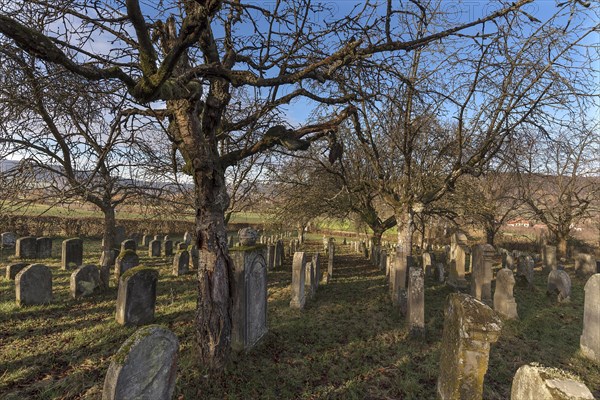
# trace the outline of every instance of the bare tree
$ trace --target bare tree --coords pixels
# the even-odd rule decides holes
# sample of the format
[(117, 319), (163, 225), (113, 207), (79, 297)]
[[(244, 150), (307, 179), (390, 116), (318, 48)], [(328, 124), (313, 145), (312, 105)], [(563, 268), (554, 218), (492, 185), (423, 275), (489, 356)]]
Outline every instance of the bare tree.
[[(520, 0), (474, 21), (453, 24), (443, 21), (426, 29), (396, 24), (398, 17), (408, 14), (401, 5), (396, 9), (391, 2), (381, 8), (369, 3), (346, 12), (333, 12), (324, 5), (302, 0), (276, 2), (270, 9), (253, 2), (206, 0), (161, 1), (154, 9), (145, 8), (136, 0), (106, 2), (81, 0), (59, 2), (35, 0), (0, 2), (0, 33), (11, 40), (6, 45), (16, 46), (47, 61), (62, 65), (72, 72), (92, 81), (109, 81), (119, 83), (136, 103), (144, 104), (139, 113), (166, 119), (169, 123), (168, 135), (186, 160), (186, 170), (193, 175), (196, 191), (196, 223), (197, 243), (200, 253), (199, 294), (196, 321), (200, 360), (211, 368), (222, 369), (230, 351), (231, 327), (231, 261), (228, 255), (224, 216), (229, 204), (226, 188), (225, 170), (243, 159), (280, 145), (292, 150), (305, 150), (313, 141), (335, 134), (337, 125), (355, 111), (353, 107), (334, 108), (355, 98), (356, 94), (340, 95), (344, 72), (358, 64), (386, 69), (388, 60), (399, 60), (408, 53), (408, 59), (424, 45), (440, 44), (448, 38), (459, 40), (473, 28), (506, 17), (513, 24), (521, 23), (522, 7), (533, 0)], [(309, 125), (291, 126), (277, 125), (265, 130), (246, 129), (258, 125), (282, 106), (299, 98), (329, 106), (320, 119)], [(235, 106), (233, 88), (243, 88), (254, 100), (254, 108), (228, 119), (227, 109)], [(481, 31), (489, 44), (481, 45), (483, 52), (501, 42), (503, 36), (508, 47), (512, 46), (512, 33), (499, 22), (498, 29)], [(426, 22), (435, 8), (415, 0), (416, 7), (423, 11), (418, 18)], [(100, 37), (111, 46), (107, 51), (89, 44), (90, 39)], [(518, 83), (533, 76), (516, 77), (527, 69), (508, 74)], [(505, 101), (515, 101), (512, 88), (504, 87)], [(245, 144), (232, 150), (219, 144), (225, 141)], [(545, 61), (539, 67), (547, 71), (553, 63)], [(412, 128), (413, 117), (402, 122)], [(415, 81), (416, 74), (408, 74), (409, 82)], [(409, 107), (405, 114), (413, 116), (413, 108)], [(501, 117), (495, 127), (505, 122)]]

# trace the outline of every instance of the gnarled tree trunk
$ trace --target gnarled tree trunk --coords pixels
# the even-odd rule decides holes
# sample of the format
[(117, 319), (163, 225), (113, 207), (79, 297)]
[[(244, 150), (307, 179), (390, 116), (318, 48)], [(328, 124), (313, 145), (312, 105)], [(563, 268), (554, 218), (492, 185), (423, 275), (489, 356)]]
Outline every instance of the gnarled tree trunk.
[(106, 289), (109, 287), (110, 273), (110, 269), (113, 261), (112, 252), (115, 246), (115, 242), (116, 220), (114, 207), (109, 205), (103, 205), (101, 208), (104, 215), (103, 249), (102, 247), (103, 255), (101, 259), (100, 272), (101, 286)]

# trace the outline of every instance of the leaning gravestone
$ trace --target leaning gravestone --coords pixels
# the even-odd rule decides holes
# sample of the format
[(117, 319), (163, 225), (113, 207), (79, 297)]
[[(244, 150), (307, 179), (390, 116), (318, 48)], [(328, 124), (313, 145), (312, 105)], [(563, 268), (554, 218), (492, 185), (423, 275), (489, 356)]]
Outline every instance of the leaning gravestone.
[(440, 363), (440, 372), (438, 376), (437, 387), (438, 398), (442, 400), (482, 399), (484, 376), (487, 371), (490, 345), (498, 340), (502, 326), (502, 322), (495, 312), (482, 302), (468, 295), (457, 293), (449, 294), (445, 312)]
[(17, 239), (15, 234), (11, 232), (5, 232), (0, 235), (0, 247), (3, 248), (14, 248), (16, 244), (16, 239)]
[(108, 369), (104, 383), (102, 400), (126, 400), (133, 399), (156, 400), (168, 400), (172, 398), (175, 386), (177, 369), (177, 355), (179, 344), (176, 336), (170, 331), (158, 325), (151, 325), (139, 329), (126, 340), (115, 355)]
[(518, 317), (516, 301), (513, 294), (513, 291), (515, 283), (515, 279), (512, 270), (504, 268), (497, 272), (496, 279), (496, 284), (493, 301), (494, 309), (496, 311), (508, 319), (517, 319)]
[(99, 268), (95, 265), (86, 265), (81, 267), (80, 267), (73, 272), (70, 277), (70, 291), (71, 297), (75, 299), (93, 294), (101, 285)]
[(151, 240), (148, 246), (148, 256), (151, 257), (160, 257), (161, 253), (161, 241), (156, 239), (152, 240)]
[(234, 267), (234, 280), (232, 297), (233, 301), (232, 318), (232, 346), (236, 351), (247, 350), (255, 346), (258, 342), (267, 332), (267, 272), (265, 256), (266, 246), (256, 244), (255, 240), (244, 240), (244, 247), (233, 248), (230, 253)]
[(67, 239), (62, 242), (62, 255), (61, 268), (64, 270), (77, 268), (77, 267), (81, 266), (83, 259), (83, 243), (82, 239), (78, 238), (70, 238), (72, 239)]
[(305, 305), (305, 252), (295, 252), (292, 265), (292, 281), (291, 286), (292, 298), (290, 302), (290, 307), (294, 308), (303, 309)]
[(50, 268), (41, 264), (34, 264), (25, 268), (18, 273), (15, 278), (16, 296), (16, 301), (19, 306), (30, 305), (49, 304), (52, 300), (52, 274)]
[(172, 271), (174, 275), (178, 276), (186, 274), (189, 272), (190, 255), (189, 254), (184, 243), (182, 243), (179, 248), (176, 252), (173, 259)]
[(584, 356), (600, 364), (600, 272), (589, 278), (584, 289), (585, 293), (584, 308), (583, 331), (580, 340), (580, 348)]
[(558, 302), (563, 303), (569, 302), (571, 293), (571, 280), (568, 274), (563, 270), (551, 270), (548, 276), (547, 285), (547, 295), (556, 295)]
[(115, 278), (119, 279), (122, 274), (131, 269), (138, 266), (140, 262), (139, 257), (135, 251), (130, 249), (122, 250), (115, 260), (115, 268), (114, 272)]
[(17, 264), (12, 264), (7, 266), (6, 269), (6, 279), (11, 280), (11, 281), (15, 279), (16, 275), (22, 270), (28, 266), (30, 264), (24, 263), (15, 263)]
[(582, 383), (574, 379), (574, 377), (556, 368), (548, 368), (536, 365), (523, 365), (517, 371), (512, 381), (511, 394), (511, 400), (593, 400), (594, 397), (588, 388)]
[(16, 258), (23, 259), (35, 259), (37, 256), (37, 241), (35, 237), (29, 236), (27, 237), (21, 237), (16, 240), (15, 250), (15, 254)]
[(116, 322), (122, 325), (141, 325), (151, 323), (154, 319), (154, 315), (156, 299), (156, 287), (158, 276), (158, 271), (150, 268), (138, 267), (127, 271), (119, 278), (119, 282), (116, 311)]

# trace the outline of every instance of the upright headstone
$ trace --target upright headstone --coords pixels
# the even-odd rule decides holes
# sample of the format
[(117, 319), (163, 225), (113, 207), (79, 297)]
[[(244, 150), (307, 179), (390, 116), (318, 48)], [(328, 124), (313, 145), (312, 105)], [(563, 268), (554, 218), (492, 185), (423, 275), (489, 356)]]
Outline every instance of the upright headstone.
[(267, 323), (267, 270), (265, 256), (267, 246), (259, 245), (255, 243), (245, 242), (244, 248), (232, 250), (230, 254), (234, 265), (234, 271), (232, 325), (232, 347), (236, 350), (247, 350), (253, 347), (268, 332)]
[(444, 283), (445, 281), (445, 273), (444, 264), (442, 263), (437, 263), (436, 266), (435, 275), (436, 273), (436, 279), (438, 283)]
[(554, 270), (556, 270), (558, 265), (557, 262), (556, 248), (555, 246), (545, 245), (542, 250), (543, 250), (543, 255), (544, 267), (545, 267), (547, 271)]
[(274, 267), (274, 269), (281, 269), (283, 265), (283, 252), (284, 254), (283, 245), (283, 241), (278, 239), (275, 243)]
[(434, 261), (431, 253), (425, 251), (422, 255), (423, 270), (424, 270), (426, 275), (429, 276), (433, 275), (433, 269)]
[(16, 239), (17, 241), (16, 235), (12, 232), (3, 232), (0, 236), (0, 247), (3, 248), (14, 248), (16, 244)]
[(198, 270), (199, 266), (199, 251), (197, 245), (193, 244), (195, 245), (192, 245), (188, 246), (188, 250), (190, 254), (190, 269)]
[(440, 372), (438, 376), (437, 387), (438, 398), (442, 400), (477, 399), (482, 399), (484, 378), (488, 365), (490, 345), (498, 340), (502, 326), (502, 322), (495, 312), (482, 302), (466, 294), (454, 293), (449, 295), (445, 311), (444, 324), (440, 362)]
[(305, 271), (306, 275), (305, 280), (305, 292), (308, 298), (311, 299), (316, 295), (316, 290), (317, 290), (315, 270), (312, 260), (307, 260), (305, 266)]
[(125, 240), (127, 236), (125, 227), (119, 225), (115, 227), (115, 239), (114, 243), (120, 243)]
[(387, 262), (387, 250), (383, 249), (380, 251), (379, 258), (379, 269), (383, 271), (384, 270), (386, 270)]
[(401, 314), (405, 315), (405, 305), (408, 274), (408, 258), (401, 249), (398, 249), (396, 253), (393, 267), (394, 269), (390, 276), (390, 281), (392, 284), (392, 301), (395, 306), (400, 306), (400, 310)]
[(151, 235), (148, 234), (144, 234), (142, 238), (141, 246), (144, 248), (148, 246), (151, 240)]
[(496, 273), (496, 284), (493, 301), (494, 309), (496, 311), (508, 319), (518, 319), (517, 304), (513, 294), (515, 279), (512, 271), (506, 267)]
[(555, 368), (548, 368), (536, 365), (523, 365), (517, 371), (512, 381), (511, 394), (510, 400), (594, 400), (594, 397), (588, 388), (582, 383), (575, 380), (562, 371)]
[(155, 305), (156, 299), (156, 286), (159, 272), (151, 268), (137, 267), (124, 272), (119, 279), (116, 310), (116, 322), (122, 325), (142, 325), (150, 323), (154, 320)]
[(134, 252), (137, 251), (137, 244), (135, 240), (133, 239), (129, 239), (122, 241), (121, 244), (120, 252), (123, 252), (127, 250), (133, 250)]
[(305, 252), (295, 252), (292, 265), (292, 281), (291, 286), (292, 298), (290, 302), (290, 307), (294, 308), (303, 309), (305, 305), (306, 298), (305, 297)]
[(156, 325), (151, 325), (139, 329), (125, 341), (113, 358), (107, 372), (104, 382), (102, 400), (126, 400), (133, 399), (168, 400), (173, 397), (176, 380), (178, 353), (179, 344), (176, 336), (170, 331), (163, 327)]
[(450, 269), (449, 273), (448, 284), (456, 288), (465, 288), (469, 286), (465, 278), (466, 266), (467, 254), (467, 250), (465, 246), (459, 243), (454, 250), (454, 258), (450, 264)]
[(424, 310), (425, 306), (424, 299), (424, 272), (422, 268), (411, 268), (409, 271), (407, 303), (407, 319), (409, 330), (412, 335), (420, 335), (424, 333), (425, 326), (424, 315)]
[(152, 240), (151, 240), (148, 246), (148, 256), (151, 257), (160, 257), (161, 255), (161, 241), (159, 240), (154, 239)]
[(78, 267), (82, 265), (83, 259), (83, 243), (82, 239), (78, 238), (70, 238), (72, 239), (67, 239), (62, 242), (62, 255), (61, 268), (64, 270), (73, 269)]
[(86, 265), (80, 267), (73, 272), (70, 277), (70, 291), (71, 297), (75, 299), (93, 294), (101, 285), (100, 278), (100, 269), (95, 265)]
[(16, 275), (22, 270), (28, 266), (30, 264), (24, 263), (14, 263), (16, 264), (11, 264), (6, 267), (6, 279), (11, 281), (15, 279)]
[(122, 274), (131, 269), (138, 266), (140, 262), (139, 257), (135, 251), (130, 249), (122, 250), (119, 255), (116, 259), (115, 264), (115, 269), (114, 274), (116, 279), (119, 279)]
[(47, 304), (52, 301), (52, 274), (50, 268), (41, 264), (33, 264), (19, 271), (15, 278), (16, 301), (19, 306), (32, 305)]
[(275, 245), (271, 244), (267, 245), (267, 253), (266, 251), (267, 256), (266, 261), (267, 266), (267, 270), (273, 270), (274, 266), (275, 252)]
[(533, 258), (530, 256), (521, 255), (518, 259), (517, 265), (516, 276), (517, 283), (522, 286), (533, 287), (534, 266), (535, 264)]
[(330, 240), (328, 246), (328, 266), (326, 279), (326, 283), (330, 282), (333, 276), (333, 270), (335, 254), (335, 245), (333, 241), (334, 240)]
[(15, 250), (15, 254), (16, 258), (23, 259), (35, 259), (37, 256), (37, 241), (35, 237), (29, 236), (27, 237), (21, 237), (16, 240)]
[(169, 240), (164, 240), (163, 245), (164, 243), (164, 255), (167, 256), (173, 256), (173, 241)]
[(471, 295), (487, 304), (491, 304), (492, 300), (491, 285), (493, 276), (492, 269), (493, 260), (495, 253), (495, 249), (490, 244), (481, 244), (473, 247), (472, 252), (472, 260), (471, 291)]
[(563, 303), (570, 301), (571, 289), (571, 280), (568, 274), (563, 270), (551, 270), (548, 276), (547, 285), (547, 294), (550, 295), (557, 296), (558, 302)]
[(600, 273), (597, 273), (588, 279), (584, 289), (585, 293), (584, 306), (583, 331), (580, 340), (580, 346), (582, 354), (586, 357), (600, 364)]
[(176, 252), (173, 259), (172, 271), (174, 275), (178, 276), (186, 274), (189, 272), (190, 255), (186, 248), (184, 242)]
[(183, 242), (189, 245), (192, 243), (192, 236), (190, 232), (186, 231), (184, 234), (183, 238)]
[(583, 253), (579, 253), (575, 259), (575, 269), (579, 275), (588, 276), (592, 275), (596, 273), (596, 261), (592, 255)]
[(318, 289), (318, 287), (322, 276), (321, 274), (320, 257), (318, 252), (313, 255), (312, 262), (312, 264), (314, 268), (315, 274), (315, 284)]

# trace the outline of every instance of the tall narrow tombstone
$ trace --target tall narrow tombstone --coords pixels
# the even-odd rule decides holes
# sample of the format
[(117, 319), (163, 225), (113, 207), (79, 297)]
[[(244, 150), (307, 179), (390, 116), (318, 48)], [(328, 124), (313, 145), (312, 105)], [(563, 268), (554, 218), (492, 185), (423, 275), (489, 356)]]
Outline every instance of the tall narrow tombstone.
[(407, 307), (407, 319), (409, 330), (412, 335), (422, 335), (425, 329), (424, 312), (425, 305), (424, 300), (424, 272), (422, 268), (411, 268), (409, 271)]
[(30, 264), (24, 263), (14, 263), (16, 264), (11, 264), (6, 267), (6, 271), (5, 275), (7, 280), (14, 280), (17, 274), (22, 270), (28, 266)]
[(466, 248), (462, 245), (457, 245), (454, 250), (454, 259), (451, 261), (448, 282), (448, 284), (456, 288), (465, 288), (469, 286), (465, 278), (466, 265), (467, 253)]
[(492, 268), (495, 249), (490, 244), (481, 244), (473, 247), (472, 252), (472, 259), (473, 263), (472, 267), (471, 284), (471, 295), (487, 304), (491, 304), (492, 300), (491, 285), (493, 277)]
[(0, 247), (3, 248), (14, 248), (16, 244), (16, 240), (17, 240), (15, 233), (11, 232), (3, 232), (0, 236)]
[(130, 249), (126, 249), (121, 251), (117, 257), (115, 263), (115, 269), (114, 274), (116, 279), (119, 279), (122, 274), (129, 270), (138, 266), (140, 262), (139, 257), (135, 251)]
[(594, 397), (585, 384), (575, 380), (564, 372), (555, 368), (548, 368), (537, 365), (523, 365), (517, 371), (513, 379), (511, 389), (511, 400), (594, 400)]
[(335, 254), (335, 245), (333, 240), (330, 240), (328, 246), (328, 267), (326, 279), (326, 283), (330, 282), (333, 276), (333, 270)]
[(142, 325), (150, 323), (154, 320), (155, 305), (156, 299), (156, 286), (159, 272), (151, 268), (137, 267), (129, 270), (122, 274), (119, 281), (116, 310), (116, 322), (122, 325)]
[(93, 294), (101, 285), (99, 268), (95, 265), (86, 265), (80, 267), (73, 272), (70, 277), (70, 291), (71, 297), (75, 299)]
[(379, 269), (383, 271), (384, 270), (386, 269), (387, 263), (387, 250), (383, 249), (380, 251), (379, 262)]
[(151, 240), (148, 246), (148, 256), (151, 257), (160, 257), (161, 255), (161, 244), (160, 240), (152, 239), (154, 240)]
[(275, 252), (275, 246), (271, 244), (267, 245), (267, 250), (266, 252), (267, 256), (266, 258), (267, 270), (273, 270), (274, 266)]
[(436, 266), (435, 273), (436, 277), (436, 281), (439, 283), (444, 283), (445, 281), (445, 271), (444, 264), (442, 263), (437, 263)]
[(255, 346), (258, 342), (268, 332), (267, 323), (267, 269), (265, 257), (266, 253), (266, 246), (258, 245), (254, 242), (247, 244), (241, 249), (233, 249), (230, 254), (234, 265), (234, 271), (232, 323), (232, 346), (235, 351), (247, 350)]
[(283, 265), (283, 241), (278, 239), (275, 243), (274, 267), (274, 269), (281, 269)]
[(316, 279), (314, 266), (311, 260), (307, 260), (305, 266), (305, 291), (309, 299), (313, 299), (316, 294), (317, 287), (316, 284)]
[(72, 238), (62, 241), (62, 253), (61, 268), (64, 270), (73, 269), (78, 267), (82, 265), (83, 259), (83, 243), (82, 239), (78, 238)]
[(559, 303), (565, 303), (570, 302), (571, 288), (571, 280), (568, 274), (563, 270), (551, 270), (548, 276), (547, 285), (547, 294), (551, 296), (556, 296)]
[(50, 268), (41, 264), (33, 264), (21, 270), (16, 276), (15, 279), (16, 301), (19, 306), (47, 304), (52, 302), (52, 274)]
[(428, 252), (424, 252), (422, 255), (423, 270), (424, 270), (426, 275), (429, 276), (433, 275), (433, 267), (434, 263), (433, 259), (432, 254)]
[(500, 314), (509, 319), (518, 319), (517, 304), (513, 294), (513, 291), (515, 283), (515, 279), (512, 271), (506, 267), (496, 273), (496, 283), (493, 301), (494, 309), (496, 311)]
[(52, 254), (52, 239), (48, 237), (41, 237), (36, 239), (36, 258), (40, 259), (44, 259), (51, 258)]
[(313, 256), (312, 260), (312, 264), (314, 268), (315, 274), (315, 284), (318, 289), (321, 279), (322, 275), (321, 274), (320, 257), (319, 253), (315, 253)]
[(186, 274), (189, 272), (190, 256), (189, 252), (187, 251), (185, 243), (181, 243), (179, 248), (174, 255), (172, 269), (173, 274), (177, 276)]
[(170, 331), (163, 327), (156, 325), (151, 325), (139, 329), (125, 341), (113, 358), (109, 366), (104, 382), (102, 400), (116, 400), (145, 399), (168, 400), (173, 397), (176, 380), (179, 343), (176, 336)]
[(16, 240), (15, 251), (15, 257), (21, 259), (35, 259), (37, 256), (37, 242), (36, 237), (29, 236), (27, 237), (21, 237)]
[(401, 249), (397, 249), (393, 266), (394, 270), (390, 276), (390, 281), (392, 285), (392, 301), (394, 305), (401, 307), (401, 314), (405, 314), (402, 311), (403, 304), (406, 297), (407, 277), (408, 269), (407, 258)]
[(588, 279), (584, 289), (585, 293), (584, 306), (583, 331), (580, 340), (580, 346), (582, 354), (586, 357), (600, 364), (600, 273), (597, 273)]
[(305, 252), (296, 252), (293, 257), (292, 270), (292, 281), (291, 286), (292, 298), (290, 302), (290, 307), (294, 308), (303, 309), (305, 305), (306, 298), (305, 297)]
[(163, 244), (164, 246), (164, 255), (167, 256), (173, 256), (173, 241), (169, 240), (164, 240)]
[(440, 361), (440, 372), (438, 376), (437, 387), (438, 398), (442, 400), (478, 400), (482, 399), (484, 378), (488, 365), (490, 345), (498, 340), (502, 326), (502, 322), (495, 312), (482, 302), (468, 295), (459, 293), (453, 293), (448, 296), (445, 312)]
[(151, 235), (145, 234), (142, 238), (141, 246), (145, 248), (146, 247), (148, 246), (151, 240)]
[(192, 245), (188, 246), (188, 250), (190, 254), (190, 269), (198, 270), (199, 266), (199, 251), (197, 245), (193, 244), (195, 245)]
[(556, 254), (557, 250), (555, 246), (553, 246), (547, 245), (543, 247), (543, 255), (544, 267), (545, 267), (547, 271), (554, 270), (556, 270), (558, 266), (557, 261), (557, 256)]

